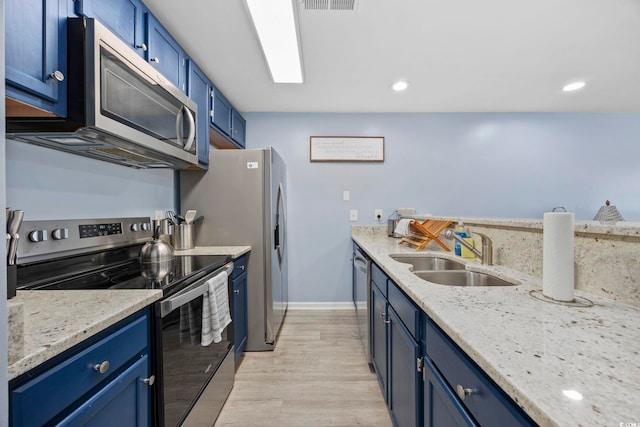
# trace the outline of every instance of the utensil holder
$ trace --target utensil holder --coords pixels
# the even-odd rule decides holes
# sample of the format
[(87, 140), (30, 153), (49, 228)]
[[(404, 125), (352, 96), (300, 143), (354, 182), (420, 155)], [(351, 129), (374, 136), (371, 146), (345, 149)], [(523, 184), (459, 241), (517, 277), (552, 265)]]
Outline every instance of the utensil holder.
[(193, 249), (195, 246), (195, 228), (194, 224), (180, 224), (174, 226), (173, 245), (176, 250), (180, 250)]

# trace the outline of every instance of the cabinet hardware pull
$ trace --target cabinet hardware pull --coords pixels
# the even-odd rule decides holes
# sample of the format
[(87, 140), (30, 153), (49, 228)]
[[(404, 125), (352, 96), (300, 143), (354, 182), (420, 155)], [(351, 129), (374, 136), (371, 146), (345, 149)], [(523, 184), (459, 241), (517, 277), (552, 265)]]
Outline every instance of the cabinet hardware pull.
[(147, 385), (152, 386), (154, 384), (155, 380), (155, 375), (152, 375), (148, 378), (143, 379), (143, 382)]
[(458, 397), (462, 400), (463, 400), (468, 396), (472, 395), (474, 392), (474, 390), (469, 388), (465, 388), (461, 385), (457, 384), (456, 390)]
[(239, 294), (240, 292), (240, 290), (237, 290), (237, 289), (233, 291), (235, 294)]
[(242, 265), (238, 267), (242, 270), (245, 270), (246, 268), (246, 266), (244, 265)]
[(110, 364), (109, 365), (109, 361), (103, 361), (103, 362), (99, 364), (95, 364), (93, 368), (95, 368), (93, 369), (101, 374), (105, 373), (109, 368)]
[(380, 317), (385, 317), (386, 316), (386, 312), (381, 312), (380, 315)]
[(143, 51), (147, 51), (147, 47), (145, 43), (141, 43), (141, 44), (135, 46), (138, 48), (142, 50)]
[(57, 70), (56, 70), (50, 74), (50, 77), (60, 82), (64, 81), (65, 77), (63, 73), (61, 71)]
[(160, 61), (158, 57), (153, 57), (151, 58), (150, 59), (151, 62), (159, 63)]
[(387, 324), (391, 324), (391, 320), (384, 320), (384, 323)]

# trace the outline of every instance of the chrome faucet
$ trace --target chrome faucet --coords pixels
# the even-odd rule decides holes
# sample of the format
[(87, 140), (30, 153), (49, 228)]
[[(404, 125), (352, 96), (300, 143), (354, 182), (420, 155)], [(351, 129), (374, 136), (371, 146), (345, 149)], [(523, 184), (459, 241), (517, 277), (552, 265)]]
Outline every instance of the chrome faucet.
[(444, 234), (445, 238), (450, 239), (448, 240), (454, 239), (471, 251), (475, 257), (481, 259), (481, 263), (484, 265), (493, 265), (492, 258), (492, 243), (491, 239), (487, 236), (481, 233), (476, 232), (472, 233), (481, 236), (482, 242), (482, 253), (480, 252), (472, 245), (458, 235), (451, 229), (447, 229)]

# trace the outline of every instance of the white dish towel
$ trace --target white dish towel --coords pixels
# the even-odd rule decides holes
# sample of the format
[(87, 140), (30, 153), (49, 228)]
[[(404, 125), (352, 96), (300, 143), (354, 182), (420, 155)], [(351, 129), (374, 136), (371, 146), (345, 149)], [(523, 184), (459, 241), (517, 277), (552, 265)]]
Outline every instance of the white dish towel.
[(397, 223), (397, 224), (395, 228), (394, 233), (399, 235), (402, 236), (409, 236), (410, 234), (409, 226), (413, 219), (400, 219)]
[(212, 342), (217, 343), (222, 340), (222, 332), (232, 321), (229, 308), (228, 281), (228, 274), (224, 271), (206, 282), (208, 289), (203, 298), (202, 317), (202, 335), (201, 346), (209, 346)]

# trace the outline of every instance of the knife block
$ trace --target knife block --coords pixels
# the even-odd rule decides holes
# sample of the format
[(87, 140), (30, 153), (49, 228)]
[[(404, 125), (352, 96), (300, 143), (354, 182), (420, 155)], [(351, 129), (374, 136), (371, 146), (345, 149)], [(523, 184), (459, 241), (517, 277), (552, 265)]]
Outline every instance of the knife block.
[(17, 278), (17, 265), (7, 265), (7, 299), (10, 299), (16, 296)]

